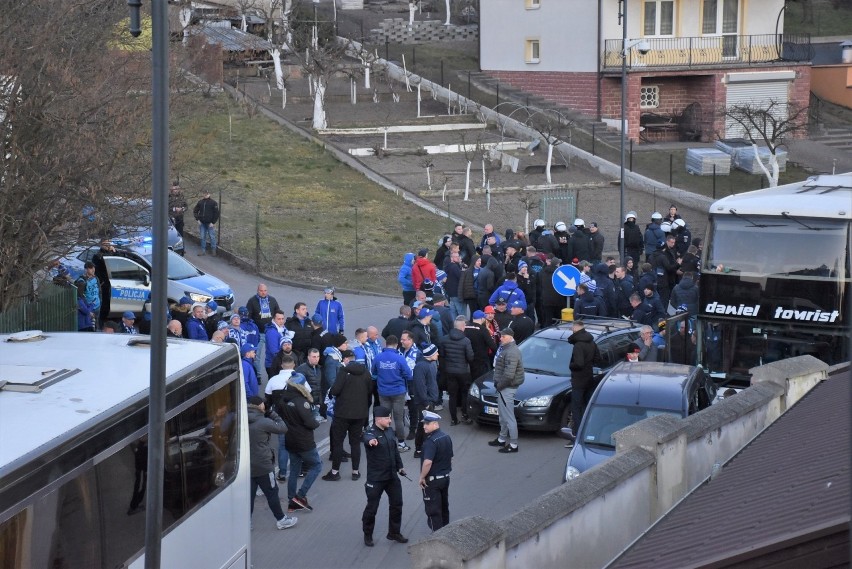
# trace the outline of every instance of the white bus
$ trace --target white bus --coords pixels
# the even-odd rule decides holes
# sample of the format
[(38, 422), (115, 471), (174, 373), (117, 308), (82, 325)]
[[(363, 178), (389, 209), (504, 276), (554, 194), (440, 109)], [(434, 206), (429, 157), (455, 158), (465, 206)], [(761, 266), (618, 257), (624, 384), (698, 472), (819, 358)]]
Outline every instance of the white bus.
[[(0, 336), (0, 567), (6, 569), (101, 568), (144, 567), (145, 506), (150, 345), (148, 336), (93, 333), (26, 333)], [(166, 360), (166, 445), (161, 558), (163, 568), (246, 569), (250, 567), (249, 450), (244, 386), (240, 358), (234, 346), (168, 339)]]
[(816, 176), (802, 182), (726, 197), (712, 204), (701, 268), (699, 314), (702, 365), (716, 377), (739, 383), (748, 379), (749, 368), (794, 356), (809, 354), (831, 364), (849, 361), (850, 290), (850, 252), (852, 248), (852, 174)]

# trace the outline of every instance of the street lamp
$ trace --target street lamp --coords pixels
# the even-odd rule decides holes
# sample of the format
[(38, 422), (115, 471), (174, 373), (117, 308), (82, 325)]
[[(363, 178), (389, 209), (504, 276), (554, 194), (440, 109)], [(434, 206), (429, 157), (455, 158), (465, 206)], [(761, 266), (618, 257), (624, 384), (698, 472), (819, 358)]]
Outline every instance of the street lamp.
[(621, 0), (621, 11), (619, 15), (623, 31), (621, 56), (621, 83), (620, 158), (620, 204), (618, 222), (620, 238), (619, 243), (619, 256), (621, 264), (625, 263), (624, 240), (624, 232), (622, 220), (625, 209), (624, 199), (625, 193), (625, 173), (627, 126), (626, 116), (627, 108), (627, 68), (626, 63), (628, 51), (634, 47), (644, 54), (651, 50), (647, 41), (643, 39), (628, 41), (627, 30), (627, 0)]
[[(165, 399), (167, 284), (167, 237), (168, 218), (167, 203), (169, 162), (168, 47), (169, 35), (168, 0), (151, 0), (152, 38), (152, 181), (153, 233), (151, 289), (151, 342), (146, 510), (145, 539), (145, 569), (159, 569), (161, 561), (165, 436)], [(130, 32), (133, 37), (141, 35), (140, 0), (127, 0), (130, 11)]]

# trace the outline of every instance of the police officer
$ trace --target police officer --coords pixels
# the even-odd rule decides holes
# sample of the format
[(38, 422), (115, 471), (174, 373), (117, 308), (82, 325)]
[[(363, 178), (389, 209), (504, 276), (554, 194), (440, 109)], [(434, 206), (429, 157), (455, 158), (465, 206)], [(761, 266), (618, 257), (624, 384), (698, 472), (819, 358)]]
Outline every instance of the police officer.
[(449, 511), (448, 498), (449, 476), (452, 469), (453, 446), (450, 436), (440, 430), (440, 415), (424, 409), (423, 414), (423, 427), (428, 437), (424, 441), (419, 484), (423, 492), (424, 507), (427, 518), (427, 523), (433, 532), (449, 524)]
[(367, 503), (362, 516), (362, 523), (365, 545), (370, 547), (374, 546), (373, 535), (376, 515), (383, 492), (388, 494), (390, 515), (387, 539), (401, 543), (407, 543), (408, 539), (401, 534), (402, 508), (402, 489), (399, 475), (406, 475), (400, 456), (395, 433), (391, 425), (391, 411), (387, 407), (378, 406), (373, 409), (374, 423), (365, 432), (363, 436), (367, 461), (367, 480), (365, 484)]

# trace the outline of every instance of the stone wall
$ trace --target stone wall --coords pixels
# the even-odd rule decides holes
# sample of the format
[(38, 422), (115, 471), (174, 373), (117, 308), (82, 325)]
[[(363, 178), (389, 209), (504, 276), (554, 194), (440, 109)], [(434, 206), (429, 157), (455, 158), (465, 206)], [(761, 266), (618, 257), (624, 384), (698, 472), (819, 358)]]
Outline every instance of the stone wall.
[[(753, 383), (751, 387), (684, 420), (661, 414), (615, 433), (616, 456), (542, 496), (506, 519), (497, 522), (478, 516), (456, 521), (409, 547), (413, 568), (421, 569), (490, 567), (504, 569), (564, 566), (567, 558), (575, 567), (601, 567), (611, 560), (774, 421), (786, 410), (828, 375), (828, 365), (810, 356), (801, 356), (752, 369)], [(594, 548), (588, 547), (589, 535), (606, 535)]]
[(380, 23), (380, 28), (371, 30), (370, 41), (374, 43), (382, 43), (386, 41), (396, 44), (419, 44), (440, 41), (473, 41), (478, 39), (479, 30), (477, 25), (455, 25), (445, 26), (440, 20), (415, 20), (412, 27), (407, 19), (395, 18), (385, 20)]

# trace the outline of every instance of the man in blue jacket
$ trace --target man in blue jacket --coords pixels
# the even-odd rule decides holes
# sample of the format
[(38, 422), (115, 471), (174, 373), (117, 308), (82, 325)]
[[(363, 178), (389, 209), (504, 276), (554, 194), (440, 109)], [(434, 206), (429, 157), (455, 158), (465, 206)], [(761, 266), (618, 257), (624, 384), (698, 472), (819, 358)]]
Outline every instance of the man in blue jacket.
[(412, 269), (415, 258), (415, 253), (409, 252), (405, 254), (403, 262), (399, 269), (397, 280), (401, 286), (403, 299), (403, 304), (410, 305), (415, 298), (415, 290), (412, 275)]
[(343, 334), (345, 325), (344, 320), (344, 314), (342, 304), (334, 297), (335, 290), (332, 286), (324, 289), (324, 298), (318, 302), (315, 313), (320, 315), (323, 319), (324, 324), (329, 333), (336, 334)]
[(411, 449), (404, 441), (405, 432), (403, 415), (408, 387), (408, 382), (412, 380), (412, 371), (405, 359), (397, 350), (398, 340), (396, 336), (389, 336), (386, 340), (386, 346), (378, 356), (373, 360), (372, 373), (376, 379), (378, 392), (381, 405), (392, 409), (399, 451), (404, 452)]
[(490, 297), (488, 304), (494, 306), (499, 297), (505, 299), (507, 304), (511, 305), (518, 300), (522, 301), (522, 306), (525, 311), (528, 306), (523, 292), (518, 286), (516, 279), (516, 274), (513, 272), (508, 272), (503, 283), (494, 290)]

